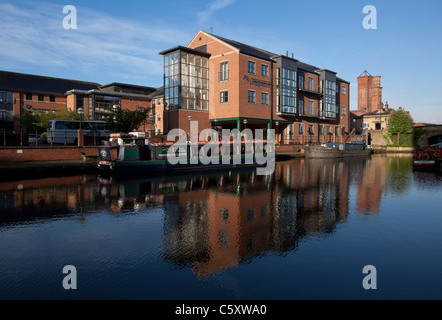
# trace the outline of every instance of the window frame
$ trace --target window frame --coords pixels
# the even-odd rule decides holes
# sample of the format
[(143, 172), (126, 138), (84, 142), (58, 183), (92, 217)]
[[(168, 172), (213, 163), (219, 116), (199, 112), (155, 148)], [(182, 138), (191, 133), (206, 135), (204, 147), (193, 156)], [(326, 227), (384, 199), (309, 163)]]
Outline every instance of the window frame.
[[(225, 104), (228, 103), (228, 90), (221, 90), (220, 93), (220, 102), (221, 104)], [(226, 94), (224, 97), (223, 94)]]
[[(253, 74), (256, 75), (256, 62), (251, 60), (248, 60), (248, 72), (249, 74)], [(251, 72), (251, 67), (253, 64), (253, 72)]]
[[(256, 91), (254, 90), (248, 90), (248, 103), (256, 104)], [(251, 96), (253, 97), (253, 101), (250, 100)], [(250, 93), (253, 93), (253, 95), (250, 95)]]

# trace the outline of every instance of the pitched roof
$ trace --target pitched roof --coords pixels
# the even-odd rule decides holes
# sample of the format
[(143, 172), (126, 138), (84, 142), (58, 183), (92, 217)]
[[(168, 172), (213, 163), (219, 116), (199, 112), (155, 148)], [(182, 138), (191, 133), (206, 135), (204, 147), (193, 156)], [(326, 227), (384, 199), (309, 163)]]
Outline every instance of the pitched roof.
[(63, 94), (72, 89), (87, 90), (96, 89), (102, 85), (97, 83), (74, 80), (26, 74), (4, 71), (0, 71), (0, 88), (4, 90), (24, 91), (46, 93)]
[(248, 45), (233, 40), (227, 39), (216, 35), (210, 34), (214, 37), (238, 49), (241, 53), (266, 60), (271, 60), (271, 56), (276, 56), (277, 54), (264, 50)]

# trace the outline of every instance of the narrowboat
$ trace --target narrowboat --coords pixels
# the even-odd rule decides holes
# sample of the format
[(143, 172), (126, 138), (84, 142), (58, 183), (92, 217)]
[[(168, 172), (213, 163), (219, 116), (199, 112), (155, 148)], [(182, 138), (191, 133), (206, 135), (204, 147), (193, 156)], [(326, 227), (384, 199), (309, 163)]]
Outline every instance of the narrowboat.
[[(246, 156), (246, 146), (244, 142), (236, 144), (232, 142), (218, 142), (220, 149), (229, 144), (230, 149), (230, 153), (227, 160), (222, 158), (221, 151), (218, 161), (213, 161), (216, 157), (210, 157), (209, 153), (206, 158), (200, 158), (200, 150), (209, 142), (200, 142), (195, 145), (188, 142), (180, 145), (168, 142), (153, 143), (147, 138), (131, 135), (113, 134), (110, 139), (105, 145), (98, 148), (99, 154), (98, 168), (102, 173), (121, 174), (156, 173), (162, 173), (170, 171), (189, 170), (218, 169), (222, 168), (249, 167), (264, 166), (263, 159), (272, 159), (273, 148), (269, 153), (265, 152), (260, 159), (254, 154)], [(180, 160), (179, 163), (172, 163), (168, 157), (169, 150), (173, 145), (176, 150), (176, 159)], [(265, 150), (267, 150), (267, 141), (261, 141)], [(234, 148), (241, 148), (237, 152), (233, 152)], [(192, 158), (192, 154), (197, 154), (197, 156)], [(271, 143), (268, 147), (272, 148)]]
[(369, 157), (372, 153), (372, 149), (366, 146), (365, 141), (354, 141), (356, 142), (344, 143), (327, 143), (308, 145), (305, 148), (305, 154), (306, 158), (344, 158), (365, 157)]
[(416, 170), (440, 170), (442, 169), (441, 165), (442, 161), (442, 142), (434, 145), (425, 146), (416, 148), (414, 152), (413, 159), (413, 168)]

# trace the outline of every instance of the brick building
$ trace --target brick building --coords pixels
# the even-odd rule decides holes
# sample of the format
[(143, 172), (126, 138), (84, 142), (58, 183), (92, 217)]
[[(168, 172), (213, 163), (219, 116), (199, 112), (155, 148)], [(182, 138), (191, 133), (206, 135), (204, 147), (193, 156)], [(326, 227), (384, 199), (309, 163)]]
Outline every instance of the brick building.
[(383, 108), (382, 97), (381, 76), (372, 76), (365, 70), (358, 78), (358, 109), (359, 115), (376, 111)]
[(279, 55), (244, 44), (207, 33), (200, 30), (186, 47), (179, 46), (160, 52), (164, 57), (164, 110), (163, 123), (165, 132), (178, 127), (188, 132), (190, 120), (197, 120), (199, 124), (199, 131), (212, 127), (227, 129), (276, 129), (277, 141), (284, 143), (301, 143), (323, 141), (338, 141), (349, 133), (349, 93), (350, 83), (336, 76), (336, 72), (316, 67), (299, 61), (288, 55)]
[[(156, 88), (120, 83), (112, 83), (104, 86), (98, 83), (81, 81), (2, 71), (0, 71), (0, 131), (9, 134), (17, 133), (25, 129), (20, 127), (19, 122), (14, 120), (14, 116), (19, 116), (28, 110), (36, 113), (43, 112), (50, 112), (57, 113), (67, 110), (76, 111), (80, 108), (84, 109), (85, 118), (97, 120), (108, 119), (114, 110), (121, 108), (131, 110), (147, 109), (152, 111), (152, 99), (151, 94), (157, 91)], [(150, 122), (148, 118), (142, 129), (150, 132)]]

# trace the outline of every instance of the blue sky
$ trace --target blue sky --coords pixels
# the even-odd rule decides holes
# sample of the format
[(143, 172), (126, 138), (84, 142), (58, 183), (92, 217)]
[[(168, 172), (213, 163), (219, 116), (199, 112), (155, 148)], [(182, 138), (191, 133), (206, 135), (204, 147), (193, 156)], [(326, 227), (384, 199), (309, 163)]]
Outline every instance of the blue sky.
[[(0, 0), (0, 69), (5, 70), (104, 83), (119, 82), (158, 87), (162, 85), (162, 59), (158, 52), (177, 45), (187, 45), (199, 29), (210, 31), (213, 27), (213, 33), (277, 53), (293, 52), (298, 60), (337, 72), (339, 76), (351, 82), (351, 110), (357, 109), (357, 78), (365, 69), (372, 75), (382, 75), (383, 99), (393, 108), (402, 107), (410, 111), (415, 121), (442, 123), (442, 89), (439, 77), (442, 72), (442, 22), (441, 15), (442, 3), (438, 1), (346, 0), (326, 1), (272, 0), (211, 0), (207, 1), (185, 0), (154, 1), (70, 0), (63, 1), (39, 0)], [(64, 30), (62, 24), (65, 16), (62, 11), (65, 5), (73, 5), (77, 8), (78, 26), (77, 30)], [(361, 24), (365, 16), (362, 11), (365, 5), (374, 5), (377, 10), (377, 30), (365, 30)]]

